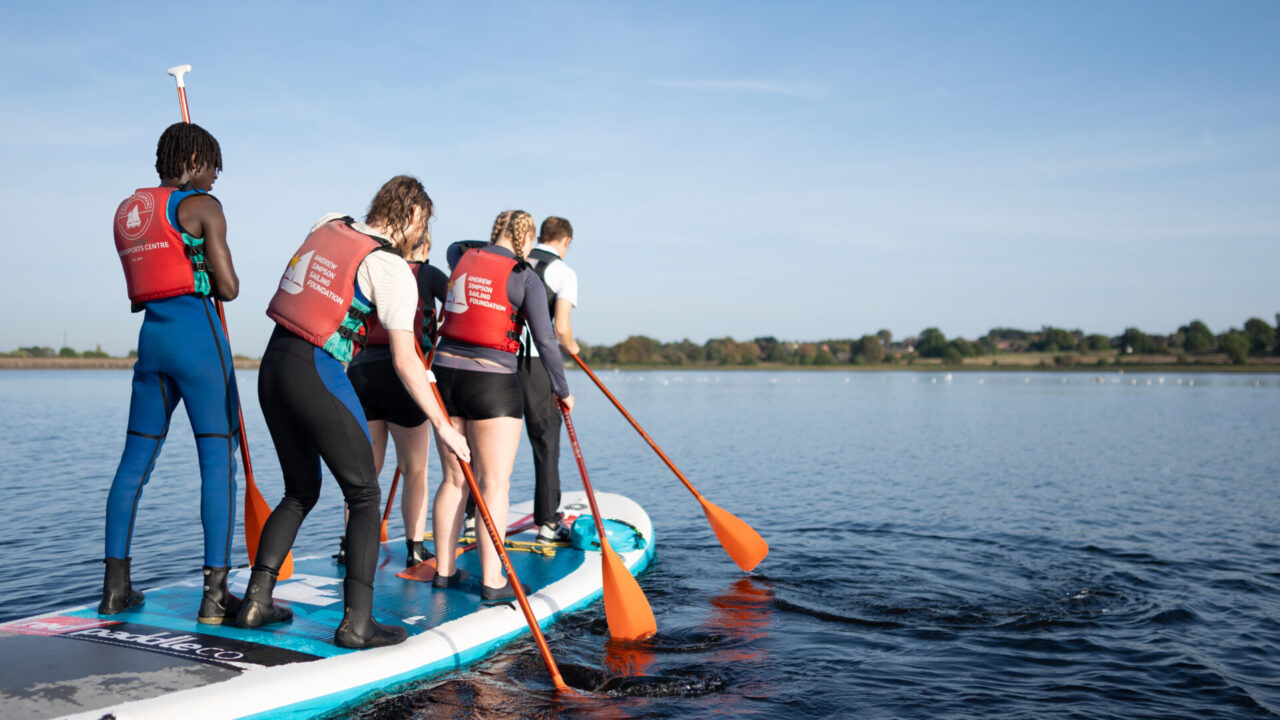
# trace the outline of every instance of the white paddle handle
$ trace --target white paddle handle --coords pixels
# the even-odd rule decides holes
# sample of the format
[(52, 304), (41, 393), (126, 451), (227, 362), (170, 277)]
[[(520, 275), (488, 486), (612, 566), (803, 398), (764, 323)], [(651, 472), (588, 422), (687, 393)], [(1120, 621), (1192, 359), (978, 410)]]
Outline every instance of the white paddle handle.
[(175, 66), (168, 69), (168, 74), (174, 76), (176, 80), (178, 88), (184, 88), (184, 75), (191, 71), (192, 67), (188, 64)]

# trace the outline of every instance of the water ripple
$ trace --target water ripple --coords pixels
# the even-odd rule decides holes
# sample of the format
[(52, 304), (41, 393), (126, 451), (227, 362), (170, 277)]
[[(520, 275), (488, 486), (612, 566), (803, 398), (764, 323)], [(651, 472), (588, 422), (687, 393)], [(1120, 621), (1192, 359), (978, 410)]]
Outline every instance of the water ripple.
[[(760, 531), (772, 550), (755, 572), (743, 575), (726, 555), (700, 507), (609, 403), (570, 373), (578, 399), (574, 418), (594, 486), (632, 496), (650, 512), (659, 534), (656, 563), (639, 579), (658, 620), (659, 634), (644, 644), (612, 643), (599, 604), (558, 622), (546, 631), (552, 651), (580, 694), (557, 698), (532, 642), (520, 641), (471, 670), (411, 685), (360, 710), (367, 718), (701, 718), (715, 715), (802, 718), (1262, 718), (1280, 716), (1280, 505), (1274, 495), (1280, 465), (1279, 377), (1265, 376), (1257, 389), (1233, 375), (1197, 376), (1195, 385), (1062, 382), (1057, 376), (984, 373), (931, 384), (929, 373), (794, 373), (702, 373), (606, 373), (604, 379), (703, 495)], [(129, 374), (105, 372), (0, 374), (0, 428), (5, 434), (9, 482), (0, 483), (0, 506), (9, 508), (0, 537), (0, 620), (95, 600), (101, 584), (102, 509), (123, 441)], [(184, 414), (180, 412), (139, 510), (133, 568), (141, 587), (191, 579), (199, 573), (198, 465)], [(255, 398), (253, 373), (240, 373), (258, 484), (272, 502), (283, 484)], [(297, 540), (300, 551), (329, 553), (341, 531), (341, 497), (328, 479)], [(512, 479), (512, 497), (532, 496), (529, 454), (522, 447)], [(561, 479), (574, 488), (574, 460), (562, 453)]]

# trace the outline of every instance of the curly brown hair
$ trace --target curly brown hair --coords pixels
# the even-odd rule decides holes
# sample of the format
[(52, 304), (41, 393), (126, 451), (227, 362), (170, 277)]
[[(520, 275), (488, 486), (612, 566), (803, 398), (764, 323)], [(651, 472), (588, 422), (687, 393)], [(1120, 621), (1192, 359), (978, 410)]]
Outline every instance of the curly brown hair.
[(423, 243), (430, 240), (429, 230), (424, 228), (423, 237), (412, 239), (407, 238), (402, 234), (412, 221), (414, 209), (420, 206), (426, 214), (427, 221), (433, 216), (434, 205), (421, 182), (412, 176), (398, 175), (387, 181), (379, 190), (371, 202), (365, 218), (365, 224), (387, 228), (392, 234), (392, 239), (403, 254), (407, 254)]
[(516, 259), (523, 261), (525, 256), (523, 245), (524, 238), (527, 234), (536, 230), (536, 223), (530, 214), (522, 210), (508, 210), (499, 214), (495, 220), (491, 234), (491, 244), (496, 242), (504, 235), (508, 235), (511, 239)]

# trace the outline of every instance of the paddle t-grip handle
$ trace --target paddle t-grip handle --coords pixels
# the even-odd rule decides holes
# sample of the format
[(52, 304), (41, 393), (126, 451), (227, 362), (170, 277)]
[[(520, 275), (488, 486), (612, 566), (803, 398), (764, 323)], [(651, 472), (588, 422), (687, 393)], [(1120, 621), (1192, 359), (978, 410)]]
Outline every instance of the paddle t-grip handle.
[(184, 75), (192, 70), (192, 66), (189, 64), (185, 64), (172, 67), (167, 70), (167, 73), (175, 77), (178, 88), (184, 88)]
[(175, 78), (180, 104), (180, 108), (183, 122), (187, 123), (191, 123), (185, 92), (184, 75), (192, 70), (190, 64), (176, 66), (169, 68), (167, 72)]

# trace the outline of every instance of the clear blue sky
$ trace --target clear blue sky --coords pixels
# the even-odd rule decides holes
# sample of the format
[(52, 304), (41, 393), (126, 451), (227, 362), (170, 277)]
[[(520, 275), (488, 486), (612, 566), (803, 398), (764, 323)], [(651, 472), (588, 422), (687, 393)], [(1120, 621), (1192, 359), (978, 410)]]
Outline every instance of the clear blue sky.
[(31, 344), (125, 351), (135, 346), (140, 315), (130, 314), (108, 224), (117, 203), (134, 188), (154, 184), (154, 141), (179, 112), (169, 66), (188, 62), (191, 115), (221, 141), (226, 169), (214, 190), (225, 206), (242, 295), (227, 307), (235, 351), (259, 356), (272, 326), (263, 313), (283, 266), (313, 220), (329, 210), (361, 215), (380, 182), (399, 172), (421, 177), (436, 203), (434, 263), (454, 239), (486, 238), (494, 215), (508, 207), (571, 218), (577, 233), (569, 259), (582, 277), (582, 307), (573, 315), (578, 336), (607, 345), (636, 333), (669, 340), (769, 335), (796, 340), (859, 336), (886, 328), (899, 338), (936, 325), (949, 337), (977, 337), (996, 325), (1034, 329), (1046, 324), (1117, 335), (1128, 325), (1164, 334), (1197, 317), (1219, 332), (1280, 308), (1280, 3), (1276, 2), (610, 3), (235, 3), (24, 3), (7, 6), (0, 34), (0, 212), (6, 223), (0, 351)]

